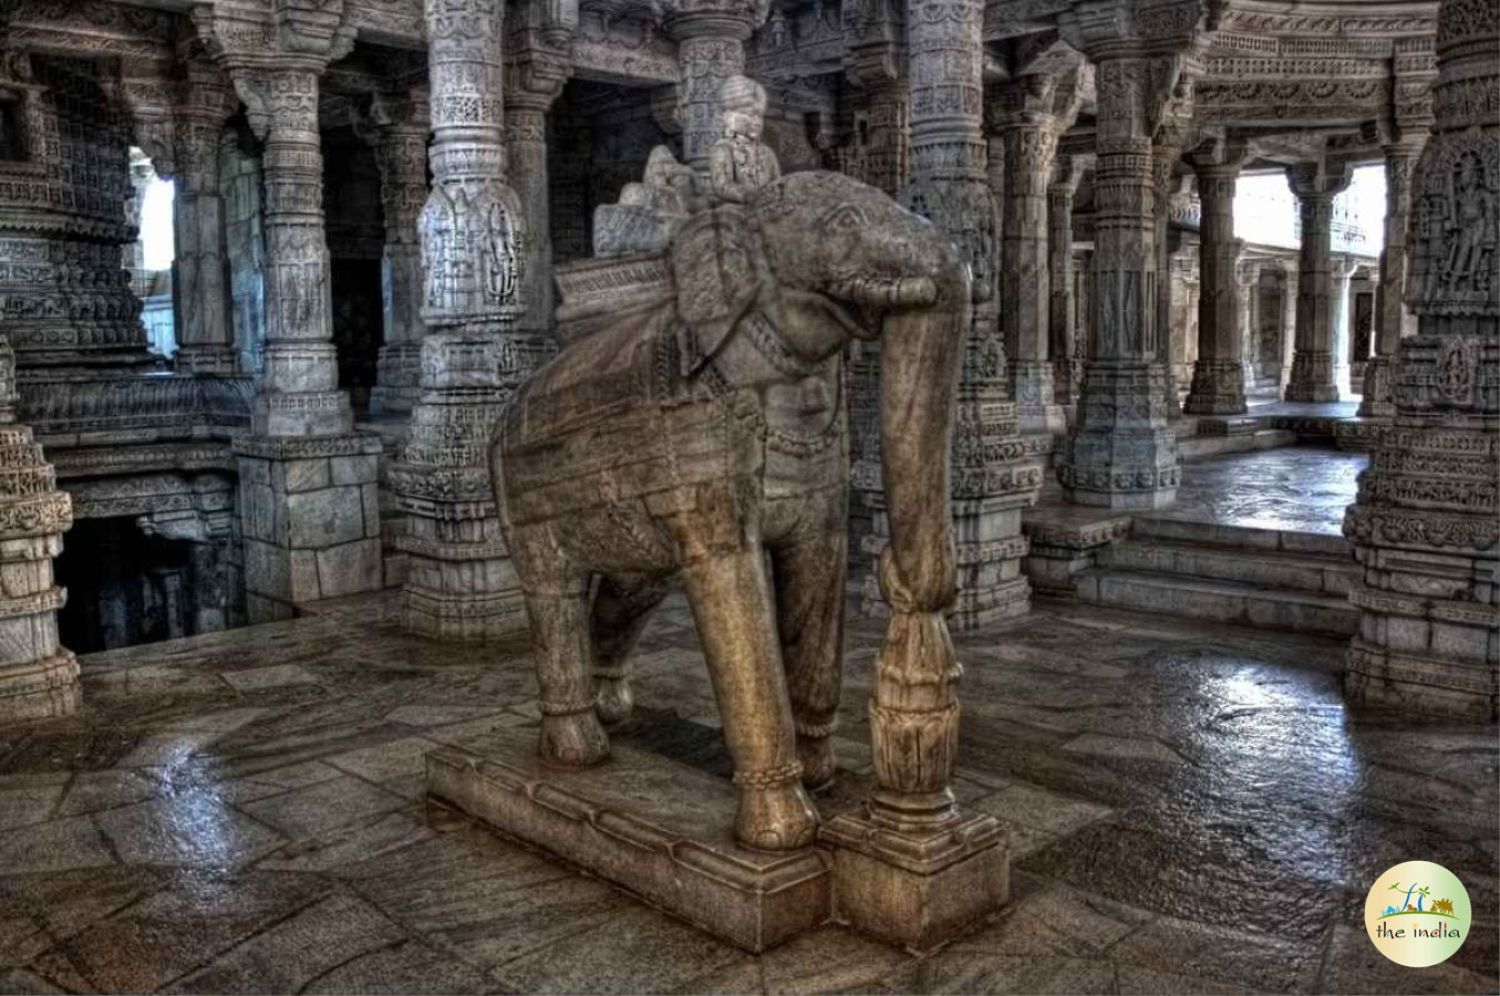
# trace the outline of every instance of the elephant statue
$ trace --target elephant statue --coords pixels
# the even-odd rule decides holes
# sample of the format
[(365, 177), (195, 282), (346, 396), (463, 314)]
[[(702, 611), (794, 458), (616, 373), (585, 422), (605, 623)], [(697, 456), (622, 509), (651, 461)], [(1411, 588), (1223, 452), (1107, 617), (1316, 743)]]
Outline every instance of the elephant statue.
[(898, 610), (940, 614), (954, 601), (955, 557), (948, 501), (950, 441), (960, 360), (970, 315), (970, 273), (940, 230), (872, 187), (838, 174), (806, 171), (775, 180), (742, 202), (706, 207), (688, 216), (659, 255), (639, 253), (580, 265), (657, 273), (654, 282), (607, 296), (584, 336), (576, 336), (520, 390), (492, 436), (490, 469), (504, 529), (530, 617), (541, 696), (540, 754), (547, 763), (587, 766), (608, 754), (607, 726), (632, 708), (624, 661), (671, 578), (680, 575), (702, 642), (740, 795), (734, 835), (745, 846), (778, 852), (811, 844), (819, 821), (807, 793), (834, 777), (832, 742), (841, 682), (847, 531), (848, 452), (842, 352), (851, 339), (881, 340), (881, 456), (892, 537), (881, 563), (882, 585)]

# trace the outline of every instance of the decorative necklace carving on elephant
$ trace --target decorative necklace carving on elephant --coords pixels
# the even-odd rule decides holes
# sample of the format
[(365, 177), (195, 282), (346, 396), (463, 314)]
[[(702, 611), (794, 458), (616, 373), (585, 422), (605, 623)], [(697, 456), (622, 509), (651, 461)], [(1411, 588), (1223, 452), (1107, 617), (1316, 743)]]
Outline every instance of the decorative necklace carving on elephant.
[(727, 204), (690, 216), (665, 250), (665, 278), (657, 293), (623, 295), (603, 328), (568, 346), (520, 392), (493, 437), (491, 466), (501, 517), (531, 619), (541, 696), (540, 754), (551, 763), (585, 766), (607, 756), (605, 724), (623, 718), (632, 706), (625, 659), (672, 576), (680, 573), (703, 646), (741, 796), (735, 836), (751, 847), (781, 851), (811, 844), (818, 819), (805, 791), (834, 777), (832, 738), (840, 692), (847, 532), (847, 438), (841, 354), (852, 338), (881, 339), (882, 456), (892, 538), (881, 572), (887, 598), (901, 611), (939, 613), (952, 603), (956, 573), (948, 505), (949, 441), (970, 298), (969, 272), (937, 229), (873, 188), (836, 173), (797, 173), (761, 189), (744, 206)]

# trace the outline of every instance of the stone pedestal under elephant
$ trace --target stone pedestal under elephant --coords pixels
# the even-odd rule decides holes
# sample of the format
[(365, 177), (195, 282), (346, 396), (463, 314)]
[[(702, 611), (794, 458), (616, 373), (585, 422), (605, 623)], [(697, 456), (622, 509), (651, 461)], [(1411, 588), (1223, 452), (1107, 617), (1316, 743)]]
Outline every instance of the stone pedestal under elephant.
[[(602, 760), (609, 748), (604, 726), (631, 708), (625, 657), (674, 574), (682, 577), (707, 659), (741, 796), (735, 836), (752, 847), (780, 850), (811, 844), (818, 820), (805, 790), (833, 778), (832, 735), (840, 693), (847, 530), (847, 436), (842, 361), (850, 339), (881, 339), (882, 454), (892, 534), (881, 577), (900, 612), (939, 614), (953, 601), (955, 569), (948, 499), (949, 437), (970, 298), (969, 273), (940, 231), (871, 186), (831, 173), (798, 173), (759, 189), (744, 203), (700, 209), (678, 226), (664, 250), (586, 262), (559, 277), (564, 299), (559, 318), (567, 347), (522, 390), (494, 435), (490, 465), (510, 550), (524, 589), (537, 653), (542, 715), (540, 753), (555, 764), (582, 765)], [(931, 736), (946, 744), (957, 707)]]

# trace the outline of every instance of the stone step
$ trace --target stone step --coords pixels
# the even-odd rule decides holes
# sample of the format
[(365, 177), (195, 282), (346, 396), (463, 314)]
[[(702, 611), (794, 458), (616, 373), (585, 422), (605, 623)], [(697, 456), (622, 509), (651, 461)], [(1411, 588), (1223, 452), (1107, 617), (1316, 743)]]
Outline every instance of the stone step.
[(1296, 554), (1278, 551), (1247, 550), (1242, 548), (1134, 539), (1126, 539), (1101, 549), (1097, 556), (1098, 566), (1117, 570), (1136, 571), (1250, 585), (1273, 591), (1290, 591), (1346, 597), (1356, 565), (1351, 560), (1318, 554)]
[(1299, 555), (1309, 554), (1348, 560), (1352, 557), (1352, 547), (1344, 537), (1332, 534), (1242, 526), (1145, 515), (1138, 515), (1132, 520), (1131, 538), (1235, 548), (1244, 551), (1277, 551)]
[(1295, 445), (1297, 440), (1296, 434), (1287, 430), (1261, 429), (1253, 432), (1222, 435), (1194, 435), (1180, 437), (1178, 441), (1179, 456), (1184, 460), (1202, 459), (1227, 453), (1274, 448)]
[(1202, 620), (1232, 623), (1276, 630), (1350, 636), (1357, 630), (1358, 612), (1344, 597), (1298, 591), (1274, 591), (1244, 583), (1211, 580), (1150, 572), (1094, 568), (1083, 571), (1077, 577), (1077, 594), (1081, 600), (1096, 604)]

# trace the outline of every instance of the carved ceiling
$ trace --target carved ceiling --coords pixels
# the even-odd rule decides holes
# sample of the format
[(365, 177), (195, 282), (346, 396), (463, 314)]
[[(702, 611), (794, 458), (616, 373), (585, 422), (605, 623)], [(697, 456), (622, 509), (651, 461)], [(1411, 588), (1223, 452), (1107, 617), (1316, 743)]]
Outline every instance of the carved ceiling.
[[(1198, 0), (1215, 30), (1202, 54), (1194, 91), (1194, 123), (1253, 141), (1265, 165), (1316, 152), (1364, 158), (1404, 130), (1425, 128), (1431, 114), (1436, 6), (1434, 0), (1374, 3), (1357, 0)], [(90, 53), (113, 61), (128, 78), (170, 73), (186, 42), (206, 20), (231, 23), (252, 42), (274, 40), (277, 5), (270, 0), (0, 0), (6, 46), (42, 52)], [(900, 78), (903, 0), (775, 0), (762, 27), (747, 43), (747, 68), (800, 109), (826, 105), (837, 87)], [(424, 74), (421, 0), (302, 0), (309, 17), (335, 17), (358, 40), (351, 54), (330, 64), (325, 80), (328, 118), (342, 118), (351, 96), (407, 85)], [(577, 79), (649, 87), (676, 82), (676, 46), (661, 26), (682, 0), (576, 0), (576, 23), (565, 40)], [(1066, 74), (1080, 58), (1057, 28), (1075, 0), (990, 0), (984, 21), (986, 81), (994, 83), (1032, 74)], [(572, 0), (528, 0), (555, 22)], [(1089, 127), (1093, 108), (1086, 95), (1076, 130)], [(1131, 16), (1172, 3), (1140, 1)]]

